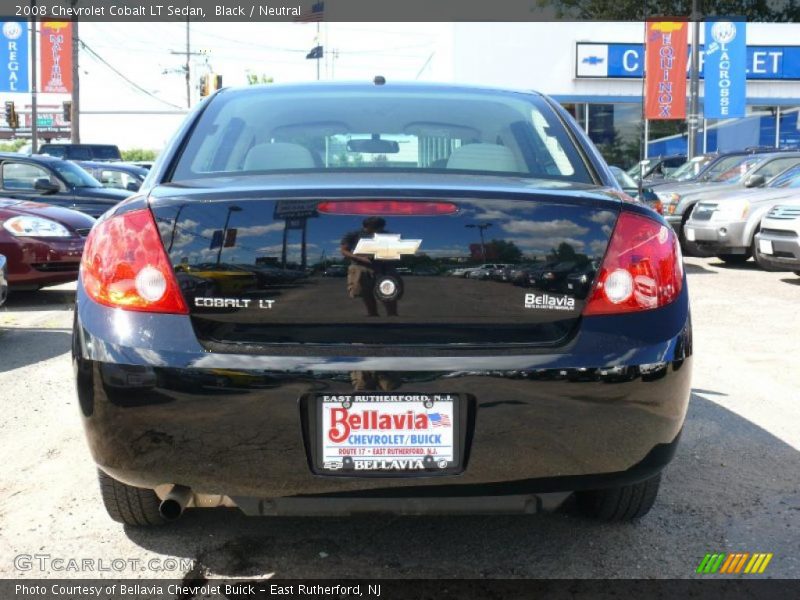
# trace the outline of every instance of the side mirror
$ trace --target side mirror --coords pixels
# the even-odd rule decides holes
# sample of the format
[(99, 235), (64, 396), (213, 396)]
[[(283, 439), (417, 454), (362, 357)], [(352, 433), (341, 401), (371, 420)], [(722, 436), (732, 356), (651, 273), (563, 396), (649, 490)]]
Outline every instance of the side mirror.
[(126, 186), (126, 190), (133, 192), (137, 192), (140, 188), (140, 184), (133, 181), (129, 181)]
[(766, 179), (763, 175), (755, 174), (748, 177), (744, 184), (746, 188), (762, 187), (766, 183)]
[(34, 190), (47, 194), (58, 192), (60, 188), (57, 184), (53, 183), (47, 178), (37, 178), (34, 183)]

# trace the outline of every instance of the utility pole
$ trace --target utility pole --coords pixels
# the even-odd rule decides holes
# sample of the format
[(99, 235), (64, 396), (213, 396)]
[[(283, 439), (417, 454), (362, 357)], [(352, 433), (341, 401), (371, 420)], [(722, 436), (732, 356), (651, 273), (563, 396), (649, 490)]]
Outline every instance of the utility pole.
[[(31, 153), (36, 154), (38, 147), (38, 133), (37, 122), (38, 118), (37, 109), (37, 69), (38, 65), (37, 50), (37, 22), (35, 17), (32, 17), (31, 22), (31, 118)], [(31, 0), (32, 14), (35, 14), (36, 0)]]
[(484, 234), (484, 230), (492, 226), (492, 223), (485, 223), (481, 224), (466, 224), (465, 227), (468, 228), (478, 228), (479, 232), (481, 244), (481, 250), (482, 260), (485, 264), (486, 258), (486, 248)]
[(187, 15), (186, 30), (186, 48), (185, 53), (186, 57), (185, 66), (185, 76), (187, 100), (187, 108), (191, 108), (191, 73), (190, 71), (191, 63), (190, 26), (190, 20)]
[(186, 28), (186, 41), (184, 50), (170, 50), (169, 53), (173, 55), (179, 55), (185, 57), (184, 66), (173, 69), (164, 69), (163, 74), (184, 72), (186, 88), (186, 98), (187, 108), (191, 108), (191, 96), (192, 92), (191, 79), (191, 59), (195, 56), (205, 56), (206, 52), (191, 52), (190, 24), (190, 19), (187, 17)]
[[(71, 143), (80, 143), (80, 80), (79, 57), (79, 24), (76, 18), (72, 24), (72, 76), (71, 113), (70, 117), (71, 135)], [(77, 4), (78, 0), (72, 0), (73, 9)]]
[[(318, 21), (316, 24), (316, 42), (315, 46), (321, 46), (320, 33), (320, 24)], [(317, 56), (316, 61), (316, 78), (318, 82), (320, 79), (320, 66), (321, 56)]]
[(699, 45), (700, 16), (698, 6), (698, 0), (692, 0), (692, 9), (691, 13), (692, 31), (691, 61), (690, 74), (690, 106), (688, 118), (688, 140), (687, 157), (690, 159), (694, 157), (696, 153), (696, 143), (699, 126)]

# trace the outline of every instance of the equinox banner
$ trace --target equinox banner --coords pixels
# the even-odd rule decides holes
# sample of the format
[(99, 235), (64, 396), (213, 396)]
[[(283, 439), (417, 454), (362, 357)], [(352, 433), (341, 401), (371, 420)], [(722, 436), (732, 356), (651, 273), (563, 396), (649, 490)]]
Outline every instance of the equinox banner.
[(62, 21), (42, 22), (40, 31), (41, 49), (40, 69), (41, 77), (41, 91), (45, 93), (71, 93), (72, 89), (72, 26), (70, 22)]
[(645, 53), (645, 119), (653, 120), (672, 119), (686, 119), (686, 75), (688, 50), (687, 41), (688, 23), (673, 21), (652, 21), (647, 23)]
[(747, 51), (746, 44), (746, 23), (742, 21), (711, 21), (705, 23), (705, 80), (704, 113), (705, 118), (723, 119), (728, 118), (737, 118), (745, 116)]

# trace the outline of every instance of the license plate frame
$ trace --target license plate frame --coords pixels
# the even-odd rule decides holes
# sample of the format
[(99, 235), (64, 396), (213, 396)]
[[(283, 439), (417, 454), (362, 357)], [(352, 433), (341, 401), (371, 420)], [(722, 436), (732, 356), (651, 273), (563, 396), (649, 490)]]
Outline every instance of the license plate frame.
[(758, 242), (758, 249), (762, 254), (773, 255), (774, 251), (773, 245), (771, 240), (759, 239)]
[[(307, 399), (309, 420), (306, 440), (309, 448), (312, 471), (320, 475), (339, 477), (426, 477), (458, 474), (464, 470), (467, 426), (467, 399), (464, 394), (410, 392), (406, 393), (366, 391), (309, 395)], [(383, 440), (371, 440), (359, 446), (346, 443), (332, 444), (326, 438), (332, 422), (331, 415), (326, 416), (325, 411), (333, 408), (346, 409), (349, 415), (362, 414), (368, 410), (378, 411), (378, 407), (388, 409), (385, 414), (438, 414), (446, 419), (435, 428), (429, 419), (425, 429), (406, 428), (374, 429), (380, 414), (368, 417), (364, 424), (365, 428), (357, 430), (357, 435), (370, 436), (435, 436), (448, 437), (442, 433), (449, 429), (450, 445), (443, 455), (435, 456), (426, 452), (397, 452), (377, 454), (371, 452), (359, 454), (349, 451), (357, 448), (378, 447), (393, 451), (411, 448), (429, 450), (437, 444), (409, 444), (407, 439), (401, 443), (382, 444)], [(345, 454), (337, 454), (335, 462), (332, 455), (340, 448), (348, 449)], [(337, 429), (342, 424), (340, 419), (337, 423)]]

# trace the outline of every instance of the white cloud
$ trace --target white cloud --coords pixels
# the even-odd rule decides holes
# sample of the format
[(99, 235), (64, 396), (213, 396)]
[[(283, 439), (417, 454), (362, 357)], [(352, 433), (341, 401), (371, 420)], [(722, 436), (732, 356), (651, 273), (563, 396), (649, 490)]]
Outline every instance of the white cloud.
[(564, 238), (572, 236), (579, 236), (588, 232), (590, 228), (579, 225), (573, 221), (565, 219), (557, 219), (548, 221), (512, 221), (501, 226), (506, 231), (513, 234), (527, 234), (535, 236), (559, 237)]
[[(277, 231), (282, 231), (284, 227), (284, 222), (275, 222), (268, 225), (258, 225), (243, 227), (235, 227), (237, 230), (237, 238), (258, 236)], [(213, 236), (215, 229), (204, 229), (201, 235), (209, 238)], [(229, 229), (234, 229), (234, 227), (229, 227)], [(220, 229), (216, 229), (218, 232)]]

